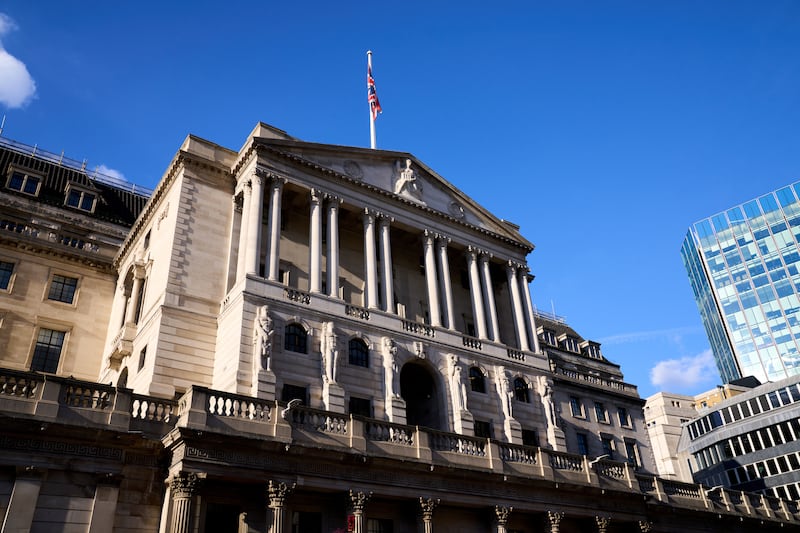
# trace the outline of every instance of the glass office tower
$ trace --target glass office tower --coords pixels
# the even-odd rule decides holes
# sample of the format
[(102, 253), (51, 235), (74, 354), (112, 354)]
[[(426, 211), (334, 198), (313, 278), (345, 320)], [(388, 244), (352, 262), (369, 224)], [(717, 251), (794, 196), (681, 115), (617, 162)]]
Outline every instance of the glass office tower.
[(726, 383), (745, 376), (754, 376), (762, 382), (778, 380), (800, 372), (800, 256), (797, 249), (800, 237), (800, 181), (693, 224), (687, 233), (681, 253), (722, 379)]

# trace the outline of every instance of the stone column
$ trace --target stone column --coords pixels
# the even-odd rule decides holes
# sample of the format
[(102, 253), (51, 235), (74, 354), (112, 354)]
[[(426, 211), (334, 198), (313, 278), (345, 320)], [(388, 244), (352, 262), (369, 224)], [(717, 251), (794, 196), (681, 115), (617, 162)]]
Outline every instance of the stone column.
[(363, 214), (364, 236), (364, 273), (366, 298), (364, 304), (367, 307), (372, 309), (377, 308), (377, 265), (375, 243), (375, 214), (368, 209), (365, 209)]
[(273, 178), (270, 187), (270, 193), (268, 233), (268, 279), (272, 281), (277, 281), (279, 276), (280, 254), (281, 213), (282, 203), (282, 190), (286, 180), (282, 178)]
[(259, 274), (262, 219), (263, 215), (263, 188), (265, 177), (254, 175), (251, 180), (252, 190), (250, 201), (250, 206), (247, 223), (248, 228), (247, 233), (247, 240), (245, 254), (245, 267), (246, 273)]
[(392, 261), (390, 235), (390, 223), (394, 221), (391, 217), (381, 216), (378, 221), (381, 268), (382, 278), (381, 278), (383, 293), (383, 308), (386, 312), (394, 314), (395, 310), (393, 287)]
[(611, 518), (607, 516), (596, 516), (595, 519), (598, 529), (598, 533), (607, 533), (611, 522)]
[(424, 533), (433, 533), (433, 515), (435, 508), (439, 505), (440, 501), (439, 498), (435, 500), (431, 498), (425, 499), (420, 496), (420, 504), (422, 511), (423, 528)]
[(338, 218), (339, 206), (342, 200), (332, 195), (325, 195), (328, 202), (327, 209), (327, 291), (329, 296), (335, 298), (339, 298), (339, 237)]
[(489, 260), (492, 255), (484, 252), (480, 254), (479, 259), (480, 270), (482, 275), (483, 302), (488, 310), (489, 320), (488, 319), (489, 330), (488, 335), (491, 340), (496, 342), (500, 342), (499, 329), (499, 325), (490, 271)]
[(538, 341), (537, 332), (530, 293), (529, 284), (532, 279), (528, 273), (529, 271), (526, 266), (519, 274), (520, 290), (523, 295), (523, 302), (525, 309), (526, 325), (528, 328), (530, 347), (534, 352), (539, 353), (540, 349)]
[(371, 492), (367, 494), (363, 492), (355, 492), (350, 489), (349, 494), (351, 505), (351, 510), (354, 517), (354, 526), (353, 533), (364, 533), (366, 530), (364, 522), (364, 513), (365, 507), (372, 494)]
[(101, 476), (97, 480), (94, 499), (92, 505), (91, 517), (89, 527), (89, 533), (102, 533), (108, 531), (109, 525), (113, 524), (117, 506), (121, 476), (108, 474)]
[(296, 486), (294, 483), (290, 486), (283, 482), (273, 482), (273, 480), (269, 480), (267, 495), (269, 500), (268, 507), (271, 517), (271, 522), (268, 518), (268, 533), (284, 533), (285, 504), (285, 500), (294, 490)]
[(316, 293), (320, 293), (322, 289), (321, 284), (322, 230), (321, 204), (323, 199), (319, 190), (315, 189), (310, 189), (310, 219), (309, 242), (309, 292)]
[(0, 531), (26, 532), (30, 531), (34, 514), (36, 509), (44, 471), (32, 466), (27, 467), (17, 467), (13, 488)]
[(510, 294), (514, 326), (519, 349), (525, 351), (529, 350), (526, 331), (519, 290), (519, 285), (516, 277), (517, 265), (509, 260), (506, 267), (507, 277), (507, 281)]
[(172, 516), (172, 521), (170, 533), (190, 533), (192, 530), (191, 526), (192, 516), (192, 500), (198, 487), (199, 479), (196, 474), (190, 474), (182, 473), (172, 478), (170, 486), (173, 501)]
[(441, 317), (438, 293), (438, 288), (434, 244), (435, 237), (433, 233), (426, 229), (423, 234), (424, 259), (425, 263), (425, 273), (429, 306), (430, 322), (431, 326), (441, 326)]
[(466, 255), (473, 315), (478, 337), (482, 339), (487, 339), (486, 323), (485, 318), (481, 287), (476, 259), (478, 251), (474, 247), (468, 247)]
[(245, 251), (247, 247), (248, 237), (248, 226), (249, 213), (251, 206), (252, 190), (250, 182), (248, 181), (242, 185), (242, 211), (240, 219), (240, 227), (237, 259), (236, 280), (239, 281), (245, 277)]
[(144, 278), (144, 270), (140, 265), (135, 265), (133, 271), (134, 277), (130, 296), (127, 303), (127, 308), (125, 314), (126, 318), (124, 323), (128, 324), (137, 324), (137, 319), (136, 314), (139, 307), (139, 301), (141, 288)]
[(496, 533), (506, 533), (506, 528), (509, 516), (513, 509), (513, 507), (495, 506), (496, 522)]
[(444, 300), (443, 311), (443, 321), (446, 328), (451, 330), (455, 328), (455, 320), (453, 314), (453, 304), (451, 278), (447, 253), (447, 247), (450, 241), (448, 237), (439, 236), (436, 242), (442, 298)]
[(564, 512), (558, 512), (548, 511), (547, 515), (550, 526), (550, 533), (560, 533), (560, 523), (564, 517)]

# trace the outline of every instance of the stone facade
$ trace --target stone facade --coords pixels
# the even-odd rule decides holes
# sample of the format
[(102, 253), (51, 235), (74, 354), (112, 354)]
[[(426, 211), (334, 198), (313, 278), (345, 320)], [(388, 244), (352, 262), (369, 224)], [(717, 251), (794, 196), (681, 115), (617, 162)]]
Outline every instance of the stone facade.
[[(726, 508), (708, 498), (702, 487), (656, 478), (638, 394), (595, 343), (583, 339), (556, 317), (536, 313), (531, 303), (526, 255), (534, 249), (515, 225), (497, 218), (409, 154), (306, 143), (259, 123), (238, 153), (190, 135), (135, 220), (116, 222), (119, 232), (105, 263), (85, 263), (83, 277), (106, 277), (78, 297), (98, 291), (96, 305), (76, 308), (75, 324), (105, 323), (104, 334), (81, 354), (100, 382), (67, 378), (68, 347), (40, 349), (32, 324), (3, 325), (0, 334), (29, 339), (2, 357), (0, 411), (8, 418), (0, 483), (4, 530), (314, 532), (345, 530), (374, 532), (437, 531), (688, 531), (773, 529), (798, 524), (794, 502), (731, 496)], [(38, 305), (36, 297), (22, 289), (27, 271), (12, 259), (19, 233), (11, 231), (0, 252), (16, 279), (0, 298), (4, 310), (16, 299)], [(27, 353), (43, 353), (59, 364), (31, 373)]]

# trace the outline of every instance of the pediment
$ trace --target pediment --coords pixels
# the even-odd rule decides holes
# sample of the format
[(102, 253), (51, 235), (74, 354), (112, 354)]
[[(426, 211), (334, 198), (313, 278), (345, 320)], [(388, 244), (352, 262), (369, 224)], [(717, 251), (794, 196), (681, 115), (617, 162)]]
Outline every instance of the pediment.
[(353, 182), (362, 183), (381, 190), (406, 202), (435, 211), (457, 221), (515, 240), (527, 246), (533, 247), (519, 232), (518, 226), (498, 219), (467, 195), (408, 153), (307, 143), (293, 140), (287, 141), (268, 139), (260, 139), (261, 144), (268, 145), (275, 153), (281, 153), (294, 159), (331, 172)]

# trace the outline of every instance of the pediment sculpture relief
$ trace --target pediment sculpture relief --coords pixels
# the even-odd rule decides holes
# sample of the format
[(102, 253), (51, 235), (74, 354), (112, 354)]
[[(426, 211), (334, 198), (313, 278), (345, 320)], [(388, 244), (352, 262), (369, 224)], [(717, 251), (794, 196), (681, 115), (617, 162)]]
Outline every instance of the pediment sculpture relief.
[(394, 184), (393, 189), (394, 193), (409, 198), (422, 202), (422, 183), (417, 177), (415, 170), (412, 167), (412, 163), (411, 159), (395, 160), (394, 171)]

